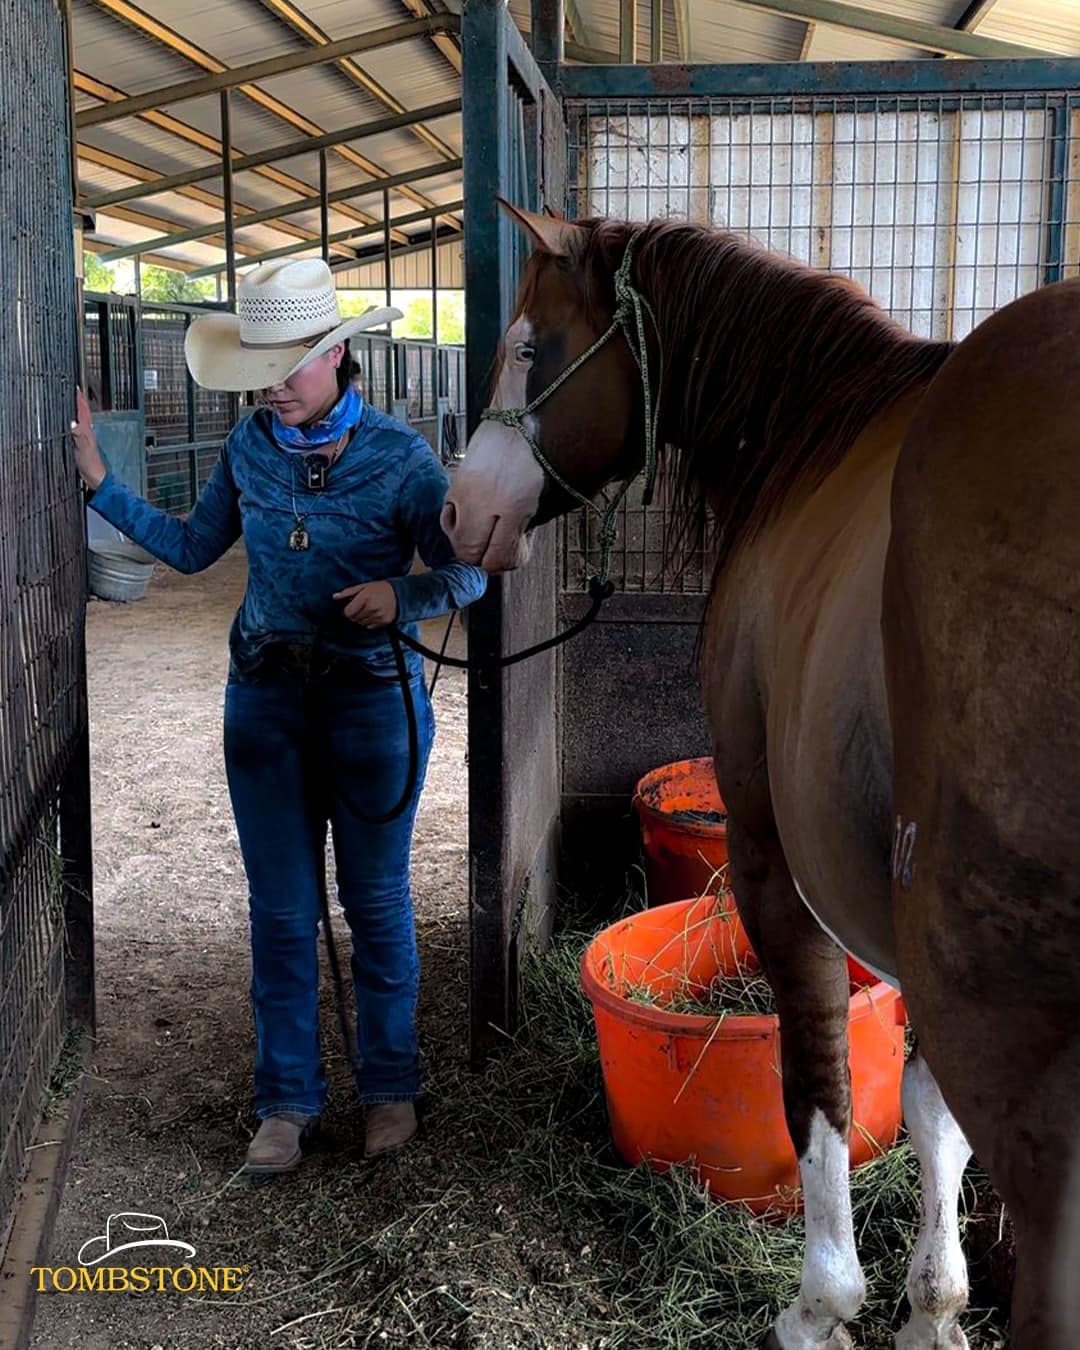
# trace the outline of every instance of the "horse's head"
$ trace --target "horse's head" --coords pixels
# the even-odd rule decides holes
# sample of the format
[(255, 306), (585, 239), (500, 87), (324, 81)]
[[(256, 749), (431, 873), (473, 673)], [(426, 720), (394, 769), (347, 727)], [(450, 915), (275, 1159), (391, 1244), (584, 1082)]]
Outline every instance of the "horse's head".
[(504, 337), (491, 408), (471, 439), (447, 497), (442, 524), (459, 557), (495, 573), (515, 568), (528, 558), (530, 529), (573, 508), (615, 479), (631, 475), (641, 464), (644, 443), (641, 379), (628, 343), (618, 334), (601, 343), (615, 313), (614, 276), (619, 260), (607, 257), (620, 240), (595, 248), (597, 222), (570, 223), (505, 207), (536, 246), (520, 287), (514, 318)]

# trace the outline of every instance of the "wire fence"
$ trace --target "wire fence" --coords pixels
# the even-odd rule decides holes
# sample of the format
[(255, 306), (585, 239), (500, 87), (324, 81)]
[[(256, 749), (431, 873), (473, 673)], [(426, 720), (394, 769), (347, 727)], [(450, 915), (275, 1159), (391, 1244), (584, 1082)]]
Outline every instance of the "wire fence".
[[(184, 355), (186, 329), (201, 311), (196, 307), (93, 294), (84, 298), (84, 355), (90, 407), (107, 411), (143, 411), (145, 424), (146, 490), (148, 501), (172, 513), (189, 512), (211, 472), (223, 442), (242, 412), (238, 395), (202, 388), (190, 378)], [(390, 413), (403, 401), (406, 415), (439, 448), (446, 436), (438, 424), (441, 402), (456, 426), (464, 415), (464, 349), (362, 333), (350, 339), (350, 350), (360, 368), (360, 385), (369, 403)]]
[[(733, 230), (809, 264), (848, 275), (866, 287), (891, 314), (918, 336), (958, 341), (995, 310), (1040, 285), (1080, 274), (1080, 97), (1064, 92), (1012, 95), (720, 98), (576, 101), (567, 106), (570, 216), (600, 215), (635, 220), (674, 217)], [(680, 578), (665, 577), (661, 560), (674, 523), (662, 491), (647, 512), (632, 494), (620, 514), (621, 550), (612, 579), (626, 591), (707, 590), (711, 573), (706, 522), (697, 522), (698, 535)], [(594, 523), (578, 515), (565, 522), (563, 588), (579, 590), (599, 558)]]
[(47, 0), (4, 5), (4, 44), (8, 67), (0, 88), (0, 221), (0, 262), (7, 282), (0, 292), (0, 450), (4, 487), (0, 495), (0, 1234), (5, 1233), (64, 1031), (64, 918), (57, 816), (60, 783), (85, 725), (82, 631), (85, 595), (82, 499), (70, 459), (67, 421), (73, 409), (76, 365), (74, 269), (71, 214), (57, 204), (71, 201), (70, 165), (62, 131), (68, 124), (65, 35), (59, 7)]

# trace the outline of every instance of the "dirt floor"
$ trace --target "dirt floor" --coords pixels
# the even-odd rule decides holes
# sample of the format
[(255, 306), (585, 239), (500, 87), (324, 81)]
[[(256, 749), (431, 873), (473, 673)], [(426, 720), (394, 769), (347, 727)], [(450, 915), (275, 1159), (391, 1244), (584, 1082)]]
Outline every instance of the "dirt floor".
[[(220, 723), (229, 618), (243, 586), (243, 558), (234, 554), (200, 577), (185, 579), (160, 569), (147, 600), (129, 606), (92, 603), (89, 616), (95, 824), (99, 1033), (83, 1122), (58, 1220), (51, 1264), (68, 1266), (113, 1212), (138, 1211), (164, 1217), (171, 1236), (196, 1246), (192, 1265), (245, 1267), (240, 1293), (47, 1293), (39, 1296), (33, 1350), (350, 1350), (354, 1347), (426, 1347), (437, 1350), (758, 1350), (776, 1313), (798, 1288), (802, 1222), (767, 1223), (711, 1201), (686, 1168), (656, 1175), (621, 1163), (611, 1145), (592, 1017), (578, 986), (578, 968), (587, 933), (564, 933), (526, 968), (523, 1030), (480, 1076), (467, 1067), (465, 691), (463, 676), (444, 671), (435, 694), (439, 729), (418, 825), (413, 872), (422, 967), (420, 1025), (427, 1089), (421, 1136), (400, 1155), (370, 1164), (361, 1157), (361, 1114), (352, 1096), (324, 968), (322, 1040), (332, 1088), (323, 1137), (296, 1175), (254, 1190), (237, 1173), (253, 1130), (247, 896), (224, 783)], [(887, 1350), (904, 1318), (903, 1287), (919, 1206), (911, 1150), (899, 1147), (855, 1174), (853, 1211), (872, 1298), (854, 1331), (860, 1350)], [(972, 1350), (1000, 1350), (1010, 1253), (998, 1206), (977, 1179), (965, 1189), (973, 1279)], [(338, 950), (347, 950), (343, 920), (337, 919)]]
[[(166, 1216), (172, 1236), (190, 1240), (208, 1265), (249, 1263), (253, 1275), (291, 1268), (289, 1231), (275, 1232), (260, 1251), (249, 1241), (249, 1212), (266, 1202), (233, 1182), (224, 1208), (214, 1194), (229, 1186), (256, 1123), (251, 1108), (252, 1027), (247, 993), (250, 971), (246, 886), (226, 789), (222, 752), (222, 691), (227, 665), (227, 630), (246, 578), (245, 560), (239, 548), (206, 573), (186, 578), (159, 566), (147, 599), (126, 606), (92, 600), (88, 614), (95, 859), (98, 1025), (93, 1082), (54, 1241), (53, 1263), (72, 1264), (82, 1242), (103, 1230), (109, 1212), (138, 1210)], [(466, 1043), (466, 727), (464, 674), (443, 669), (434, 696), (438, 729), (418, 820), (413, 875), (423, 976), (423, 1047), (426, 1060), (460, 1061)], [(234, 1311), (186, 1298), (42, 1295), (32, 1344), (40, 1350), (263, 1345), (284, 1319), (272, 1305), (258, 1308), (240, 1330)], [(362, 1121), (344, 1065), (323, 951), (324, 1052), (332, 1083), (324, 1156), (310, 1184), (323, 1191), (340, 1161), (357, 1162)], [(334, 927), (343, 961), (348, 950), (348, 931), (338, 910)], [(440, 645), (443, 622), (425, 625), (425, 641)], [(456, 624), (449, 652), (461, 652), (460, 626)]]

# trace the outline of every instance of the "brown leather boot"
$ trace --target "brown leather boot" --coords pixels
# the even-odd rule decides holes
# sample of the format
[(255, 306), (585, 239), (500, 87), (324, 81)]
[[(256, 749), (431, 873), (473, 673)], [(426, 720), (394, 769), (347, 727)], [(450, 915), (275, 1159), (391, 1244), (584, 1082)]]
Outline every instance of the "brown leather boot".
[(248, 1148), (244, 1172), (255, 1178), (271, 1177), (295, 1170), (302, 1160), (301, 1141), (307, 1138), (316, 1128), (318, 1118), (292, 1112), (284, 1112), (265, 1117)]
[(413, 1101), (372, 1104), (367, 1108), (365, 1126), (365, 1157), (369, 1158), (398, 1149), (411, 1140), (417, 1132), (417, 1119)]

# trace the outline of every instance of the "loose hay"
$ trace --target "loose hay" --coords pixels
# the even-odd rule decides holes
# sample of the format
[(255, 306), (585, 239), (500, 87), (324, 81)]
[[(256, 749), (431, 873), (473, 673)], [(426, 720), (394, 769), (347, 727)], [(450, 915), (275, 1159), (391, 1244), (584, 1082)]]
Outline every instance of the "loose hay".
[[(264, 1217), (289, 1236), (304, 1278), (290, 1277), (263, 1296), (282, 1299), (282, 1327), (316, 1308), (329, 1311), (286, 1330), (287, 1344), (303, 1348), (356, 1346), (505, 1347), (678, 1350), (688, 1347), (757, 1350), (778, 1310), (796, 1294), (804, 1241), (802, 1221), (761, 1220), (712, 1201), (686, 1168), (662, 1174), (623, 1165), (610, 1144), (591, 1013), (578, 987), (578, 966), (587, 938), (579, 934), (557, 939), (548, 953), (525, 964), (523, 1030), (481, 1076), (433, 1065), (423, 1146), (379, 1168), (339, 1165), (313, 1192), (298, 1188), (289, 1204)], [(857, 1345), (885, 1350), (904, 1317), (903, 1291), (918, 1212), (917, 1169), (910, 1149), (903, 1145), (865, 1167), (853, 1177), (854, 1222), (871, 1296), (855, 1331)], [(373, 1203), (373, 1192), (394, 1196), (393, 1213), (384, 1226), (362, 1241), (343, 1240), (351, 1207)], [(1003, 1346), (1000, 1316), (976, 1310), (965, 1321), (973, 1350)], [(970, 1183), (964, 1199), (970, 1209), (978, 1190)]]
[(724, 1018), (735, 1016), (768, 1016), (776, 1014), (775, 996), (769, 982), (759, 970), (748, 965), (731, 974), (718, 974), (705, 989), (688, 981), (671, 992), (659, 993), (647, 984), (631, 984), (618, 991), (631, 1002), (662, 1008), (666, 1011), (684, 1015)]

